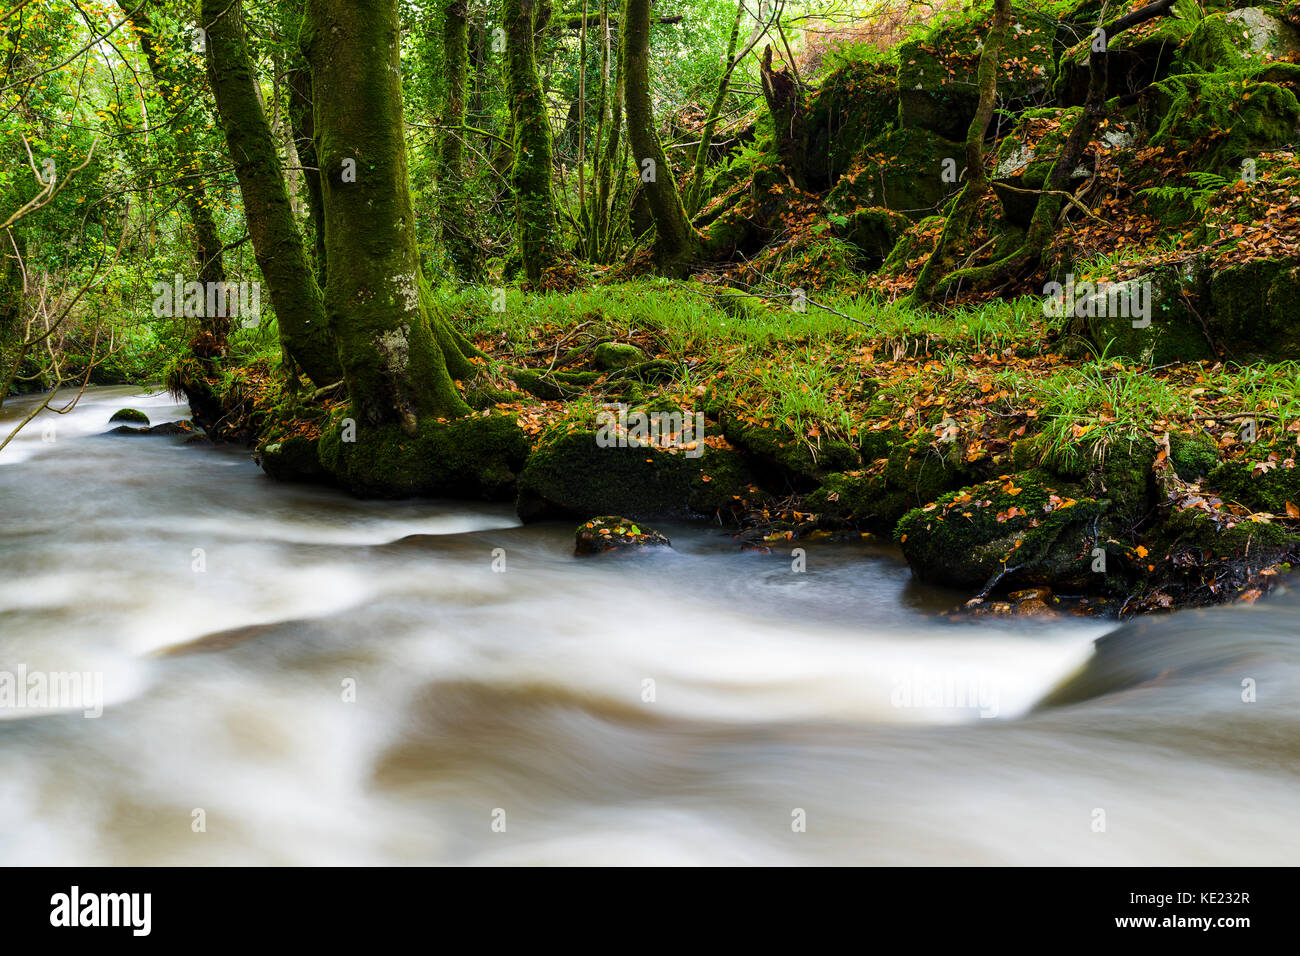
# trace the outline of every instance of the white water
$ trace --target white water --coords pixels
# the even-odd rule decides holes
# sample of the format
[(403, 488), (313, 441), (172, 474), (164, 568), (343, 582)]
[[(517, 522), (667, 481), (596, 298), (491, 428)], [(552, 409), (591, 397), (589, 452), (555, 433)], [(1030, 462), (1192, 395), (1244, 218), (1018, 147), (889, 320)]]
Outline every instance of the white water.
[[(102, 672), (104, 715), (0, 707), (0, 863), (130, 864), (529, 863), (1296, 863), (1297, 853), (1298, 606), (1290, 602), (1148, 622), (1115, 635), (1089, 672), (1088, 694), (1066, 706), (1033, 706), (1090, 659), (1099, 621), (941, 623), (932, 612), (954, 600), (917, 587), (890, 550), (807, 543), (807, 574), (792, 573), (789, 555), (743, 553), (718, 529), (667, 526), (674, 551), (577, 560), (568, 525), (520, 528), (508, 506), (439, 502), (357, 502), (332, 490), (274, 484), (239, 449), (193, 446), (169, 437), (98, 437), (116, 407), (141, 407), (156, 423), (185, 415), (164, 395), (93, 389), (46, 443), (40, 418), (0, 456), (0, 670)], [(926, 686), (971, 689), (973, 706), (923, 706)], [(1257, 681), (1258, 702), (1241, 702), (1242, 678)], [(0, 410), (0, 426), (18, 417), (24, 399)], [(793, 832), (794, 811), (806, 813), (807, 832)], [(356, 681), (356, 702), (343, 701), (344, 681)], [(205, 812), (206, 833), (192, 830), (195, 809)], [(1105, 810), (1106, 831), (1094, 832), (1095, 810)]]

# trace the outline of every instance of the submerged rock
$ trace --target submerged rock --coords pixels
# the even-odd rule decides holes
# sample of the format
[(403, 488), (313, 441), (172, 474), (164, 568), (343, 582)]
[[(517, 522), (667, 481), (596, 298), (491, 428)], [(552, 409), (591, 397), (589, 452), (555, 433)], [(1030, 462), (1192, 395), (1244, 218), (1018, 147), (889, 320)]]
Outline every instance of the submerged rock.
[(187, 435), (193, 433), (193, 426), (190, 422), (182, 420), (172, 422), (162, 423), (153, 426), (135, 427), (127, 425), (121, 425), (111, 430), (106, 434), (117, 435)]
[(333, 478), (320, 462), (317, 440), (299, 436), (293, 436), (265, 445), (257, 452), (261, 466), (268, 476), (278, 481), (299, 482), (330, 482)]
[(580, 555), (601, 553), (616, 550), (638, 550), (643, 548), (670, 546), (671, 542), (665, 535), (651, 528), (644, 527), (626, 518), (615, 516), (604, 516), (594, 518), (579, 526), (575, 532), (575, 554)]

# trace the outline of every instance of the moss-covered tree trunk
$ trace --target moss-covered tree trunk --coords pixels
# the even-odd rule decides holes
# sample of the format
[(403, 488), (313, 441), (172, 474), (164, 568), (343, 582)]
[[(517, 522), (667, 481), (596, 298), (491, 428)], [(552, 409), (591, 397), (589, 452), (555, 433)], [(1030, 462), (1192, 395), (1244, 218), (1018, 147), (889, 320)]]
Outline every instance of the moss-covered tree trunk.
[(477, 282), (483, 278), (482, 250), (475, 240), (472, 211), (464, 180), (464, 141), (466, 118), (466, 93), (469, 63), (468, 26), (468, 9), (466, 0), (447, 0), (443, 9), (442, 51), (445, 74), (445, 91), (442, 107), (438, 170), (439, 210), (444, 244), (457, 275), (466, 281)]
[(209, 78), (241, 192), (249, 234), (277, 316), (282, 347), (312, 381), (321, 386), (337, 381), (340, 374), (338, 355), (325, 318), (321, 292), (310, 267), (301, 235), (293, 216), (273, 134), (262, 106), (258, 82), (247, 48), (241, 0), (200, 0), (200, 25), (207, 33)]
[[(597, 241), (597, 259), (606, 260), (605, 252), (611, 243), (611, 189), (615, 170), (619, 168), (619, 164), (623, 117), (623, 78), (625, 71), (621, 42), (619, 42), (614, 56), (614, 74), (610, 99), (608, 127), (603, 154), (600, 158), (599, 184), (596, 191), (597, 214), (594, 218)], [(608, 0), (606, 0), (602, 17), (602, 25), (608, 45), (610, 28), (608, 22)]]
[[(128, 17), (135, 31), (156, 89), (168, 112), (167, 121), (174, 133), (172, 155), (178, 168), (185, 208), (192, 226), (199, 281), (203, 283), (221, 283), (226, 279), (222, 244), (207, 192), (193, 132), (199, 123), (192, 95), (184, 90), (184, 81), (175, 68), (160, 55), (157, 38), (151, 19), (143, 6), (124, 0), (118, 0), (120, 7)], [(230, 325), (229, 316), (204, 315), (189, 345), (193, 354), (208, 366), (225, 353)]]
[(398, 424), (408, 435), (416, 433), (420, 417), (459, 417), (469, 410), (455, 387), (443, 349), (458, 357), (452, 334), (429, 311), (431, 303), (424, 285), (416, 247), (414, 217), (409, 188), (401, 93), (398, 0), (310, 0), (302, 41), (312, 67), (315, 110), (316, 151), (321, 165), (328, 276), (323, 305), (336, 338), (353, 411), (364, 425)]
[(557, 260), (556, 218), (552, 186), (552, 136), (546, 104), (536, 65), (534, 38), (538, 6), (537, 0), (503, 0), (502, 11), (505, 36), (505, 85), (512, 116), (514, 160), (511, 175), (516, 207), (516, 229), (525, 273), (531, 282), (539, 281), (544, 270)]
[(626, 0), (623, 12), (622, 32), (624, 96), (629, 138), (655, 224), (655, 254), (660, 269), (670, 275), (681, 275), (702, 256), (703, 246), (698, 234), (688, 220), (667, 156), (658, 137), (649, 86), (650, 23), (650, 0)]

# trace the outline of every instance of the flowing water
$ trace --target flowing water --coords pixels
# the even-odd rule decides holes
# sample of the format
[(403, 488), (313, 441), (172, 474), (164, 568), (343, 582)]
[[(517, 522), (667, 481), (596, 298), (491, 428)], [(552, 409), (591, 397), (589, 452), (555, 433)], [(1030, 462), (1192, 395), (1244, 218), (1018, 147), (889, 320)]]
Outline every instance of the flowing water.
[[(720, 528), (667, 525), (672, 551), (578, 559), (572, 556), (572, 525), (520, 526), (509, 506), (451, 502), (359, 502), (329, 489), (273, 484), (243, 450), (187, 444), (183, 438), (105, 436), (111, 411), (131, 404), (158, 422), (186, 416), (167, 396), (124, 387), (92, 389), (68, 416), (42, 415), (0, 455), (0, 678), (10, 673), (11, 704), (0, 707), (0, 864), (747, 864), (862, 863), (1295, 864), (1300, 857), (1300, 699), (1300, 601), (1284, 596), (1250, 607), (1180, 614), (1121, 627), (1075, 620), (949, 624), (936, 614), (956, 598), (915, 586), (898, 554), (884, 547), (807, 543), (805, 573), (785, 554), (742, 553)], [(20, 675), (76, 673), (102, 679), (102, 715), (86, 701), (18, 701)], [(20, 398), (0, 410), (2, 432), (33, 400)]]

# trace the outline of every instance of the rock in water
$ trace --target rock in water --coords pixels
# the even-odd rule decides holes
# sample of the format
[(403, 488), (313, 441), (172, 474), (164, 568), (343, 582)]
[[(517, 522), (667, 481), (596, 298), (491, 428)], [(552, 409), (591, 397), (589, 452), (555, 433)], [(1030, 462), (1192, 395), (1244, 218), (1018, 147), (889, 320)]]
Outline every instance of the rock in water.
[(110, 417), (109, 422), (130, 422), (146, 426), (150, 425), (150, 421), (146, 414), (134, 408), (122, 408), (117, 411)]
[(577, 528), (575, 534), (575, 554), (579, 555), (600, 553), (616, 550), (637, 550), (648, 547), (670, 546), (670, 540), (660, 532), (619, 516), (602, 516), (590, 520)]

